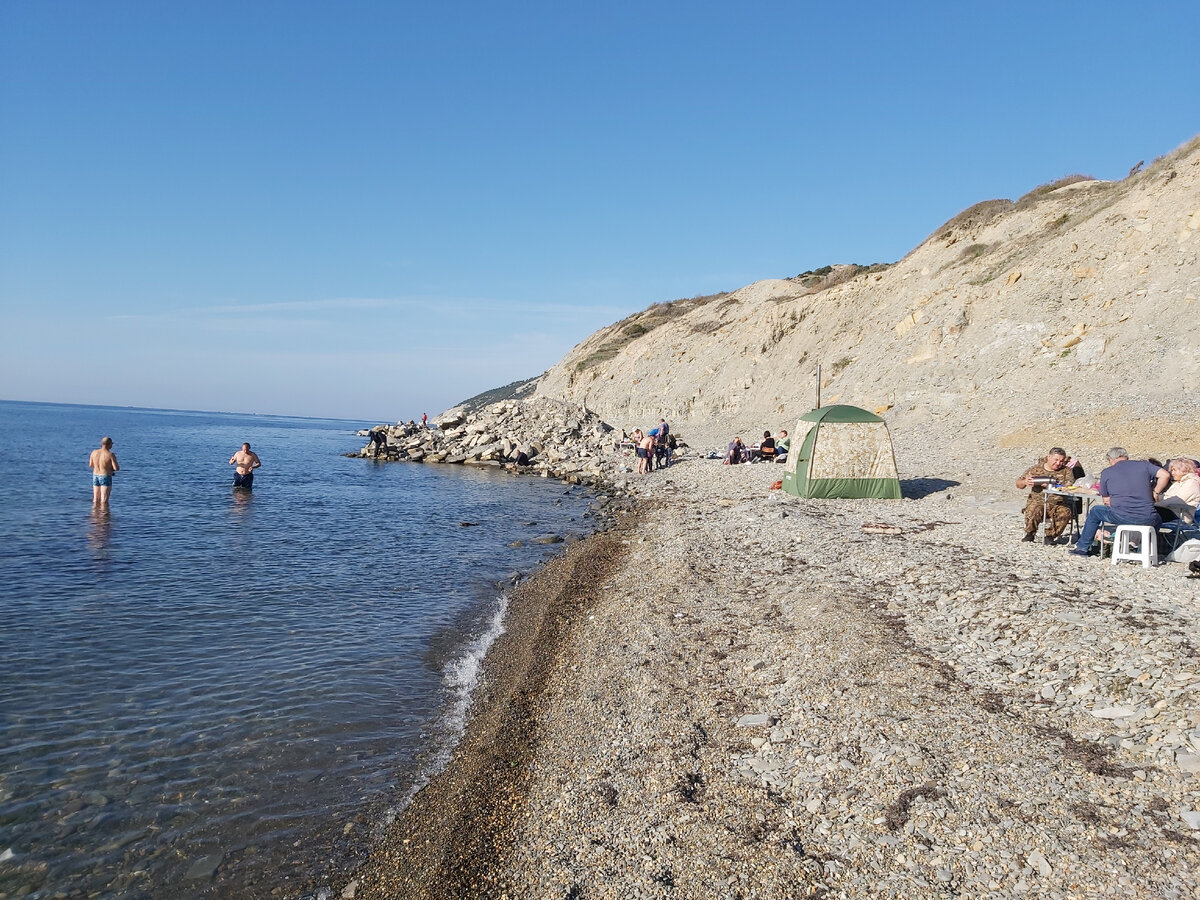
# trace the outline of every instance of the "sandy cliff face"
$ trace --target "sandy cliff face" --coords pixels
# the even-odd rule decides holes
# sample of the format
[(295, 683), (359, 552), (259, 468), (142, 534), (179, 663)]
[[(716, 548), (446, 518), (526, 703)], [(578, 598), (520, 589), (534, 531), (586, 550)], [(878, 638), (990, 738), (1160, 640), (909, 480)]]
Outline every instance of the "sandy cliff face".
[(835, 267), (826, 277), (755, 282), (730, 294), (658, 305), (591, 335), (539, 380), (537, 394), (583, 403), (616, 427), (650, 423), (665, 415), (681, 429), (709, 433), (758, 432), (790, 426), (814, 405), (816, 365), (823, 366), (822, 400), (883, 410), (897, 435), (914, 428), (936, 433), (950, 448), (993, 443), (1037, 447), (1049, 440), (1080, 447), (1153, 440), (1143, 453), (1188, 439), (1200, 446), (1195, 388), (1200, 379), (1200, 148), (1200, 137), (1120, 183), (1089, 181), (1036, 190), (1017, 202), (989, 201), (970, 208), (940, 228), (902, 260), (880, 272)]

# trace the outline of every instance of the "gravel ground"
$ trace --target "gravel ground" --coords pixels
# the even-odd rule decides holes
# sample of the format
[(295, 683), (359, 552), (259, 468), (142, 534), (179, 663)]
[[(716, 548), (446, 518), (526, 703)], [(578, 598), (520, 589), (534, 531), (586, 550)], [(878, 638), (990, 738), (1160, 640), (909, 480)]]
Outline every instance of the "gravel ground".
[[(681, 898), (901, 897), (1192, 897), (1200, 895), (1200, 734), (1197, 582), (1178, 564), (1151, 569), (1069, 557), (1065, 548), (1019, 543), (1021, 494), (1010, 486), (1029, 455), (1007, 450), (978, 472), (917, 448), (900, 449), (902, 471), (948, 471), (906, 481), (904, 501), (804, 501), (769, 489), (783, 466), (735, 466), (693, 458), (633, 482), (634, 512), (620, 525), (579, 545), (527, 585), (542, 605), (512, 627), (528, 654), (526, 662), (498, 647), (480, 712), (455, 760), (397, 823), (372, 861), (334, 891), (344, 897)], [(886, 523), (900, 534), (864, 532), (863, 523)]]

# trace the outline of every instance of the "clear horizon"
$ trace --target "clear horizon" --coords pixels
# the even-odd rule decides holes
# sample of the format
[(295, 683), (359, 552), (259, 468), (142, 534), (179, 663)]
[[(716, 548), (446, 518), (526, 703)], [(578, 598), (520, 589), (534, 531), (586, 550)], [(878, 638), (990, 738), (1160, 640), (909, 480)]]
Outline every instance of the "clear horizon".
[(232, 410), (211, 410), (168, 407), (147, 407), (123, 405), (75, 403), (63, 401), (25, 400), (0, 397), (0, 403), (26, 404), (36, 406), (48, 406), (77, 407), (89, 409), (135, 410), (143, 412), (178, 413), (227, 416), (244, 416), (250, 418), (291, 418), (343, 422), (350, 424), (359, 423), (357, 428), (386, 423), (381, 421), (368, 421), (352, 418), (321, 416), (298, 416), (285, 414)]
[(1112, 180), (1173, 150), (1200, 131), (1199, 61), (1186, 23), (1195, 20), (1194, 3), (1162, 2), (1139, 14), (1113, 2), (983, 8), (937, 1), (913, 10), (874, 0), (840, 8), (765, 2), (737, 8), (702, 2), (573, 9), (542, 2), (508, 10), (477, 2), (448, 7), (372, 2), (337, 8), (309, 2), (174, 7), (140, 1), (107, 6), (69, 2), (0, 5), (0, 395), (12, 400), (381, 421), (418, 419), (490, 388), (538, 375), (594, 331), (657, 302), (722, 291), (831, 264), (895, 262), (956, 213), (982, 200), (1019, 195), (1073, 172)]

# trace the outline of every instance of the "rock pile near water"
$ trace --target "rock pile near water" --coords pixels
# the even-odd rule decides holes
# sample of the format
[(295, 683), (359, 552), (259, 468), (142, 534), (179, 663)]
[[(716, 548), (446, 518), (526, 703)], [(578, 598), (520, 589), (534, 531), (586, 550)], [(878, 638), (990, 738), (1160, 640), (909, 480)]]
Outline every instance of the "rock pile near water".
[(358, 434), (366, 436), (379, 431), (387, 438), (382, 449), (371, 442), (356, 456), (394, 460), (491, 466), (515, 465), (521, 453), (529, 460), (522, 470), (579, 484), (591, 484), (603, 480), (612, 467), (608, 459), (613, 450), (612, 427), (582, 405), (543, 398), (531, 400), (507, 400), (494, 403), (473, 414), (460, 405), (434, 418), (431, 428), (411, 422), (373, 428)]

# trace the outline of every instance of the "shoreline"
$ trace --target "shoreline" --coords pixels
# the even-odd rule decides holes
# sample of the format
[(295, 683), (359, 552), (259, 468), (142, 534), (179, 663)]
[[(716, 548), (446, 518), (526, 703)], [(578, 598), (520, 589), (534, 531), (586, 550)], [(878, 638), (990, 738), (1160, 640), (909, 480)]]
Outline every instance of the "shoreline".
[(503, 633), (495, 640), (483, 661), (483, 675), (474, 695), (468, 723), (447, 764), (420, 790), (372, 850), (367, 861), (339, 889), (358, 898), (395, 897), (431, 899), (490, 895), (496, 863), (509, 839), (516, 811), (522, 807), (528, 767), (534, 761), (539, 738), (536, 722), (541, 698), (574, 621), (587, 610), (593, 583), (608, 576), (620, 562), (630, 519), (625, 516), (567, 548), (511, 591)]
[[(1191, 896), (1200, 888), (1200, 712), (1200, 654), (1189, 639), (1200, 623), (1197, 583), (1178, 565), (1149, 570), (1069, 558), (1064, 548), (1020, 545), (1015, 491), (996, 498), (961, 495), (946, 478), (908, 479), (935, 486), (903, 501), (804, 501), (767, 490), (778, 469), (688, 460), (636, 482), (639, 512), (578, 545), (535, 577), (551, 630), (516, 621), (527, 665), (493, 669), (481, 713), (437, 789), (417, 798), (424, 808), (397, 821), (369, 863), (336, 888), (346, 897), (608, 897), (985, 896)], [(882, 520), (898, 527), (899, 535), (870, 534), (861, 526)], [(420, 882), (410, 875), (424, 867), (440, 876)]]

